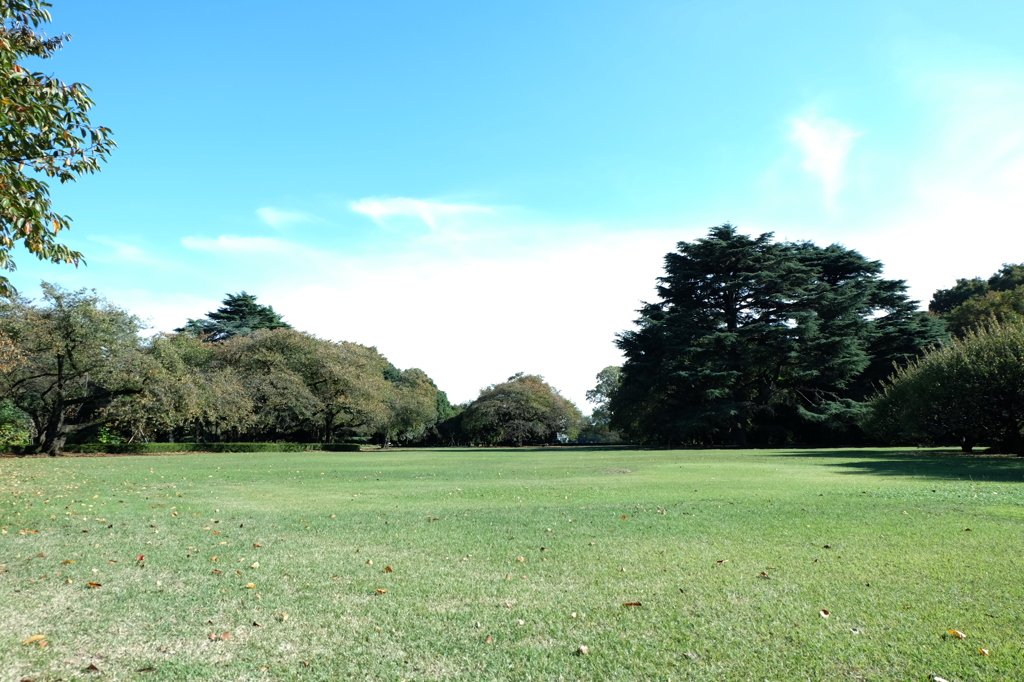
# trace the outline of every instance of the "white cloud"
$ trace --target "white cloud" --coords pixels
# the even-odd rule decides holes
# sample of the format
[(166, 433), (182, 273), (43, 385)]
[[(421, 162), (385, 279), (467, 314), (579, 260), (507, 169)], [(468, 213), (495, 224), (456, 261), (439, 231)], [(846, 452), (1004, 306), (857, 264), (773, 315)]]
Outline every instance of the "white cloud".
[(279, 229), (295, 223), (307, 222), (316, 220), (315, 216), (300, 212), (288, 211), (281, 210), (271, 207), (257, 208), (256, 213), (259, 218), (272, 228)]
[(100, 235), (88, 236), (88, 240), (111, 247), (111, 252), (107, 254), (90, 255), (88, 260), (105, 263), (132, 263), (153, 266), (166, 266), (170, 264), (150, 254), (138, 246)]
[(384, 218), (401, 216), (419, 218), (434, 231), (439, 228), (439, 219), (466, 214), (493, 214), (493, 210), (484, 206), (446, 203), (399, 197), (393, 198), (365, 198), (351, 203), (351, 210), (367, 215), (380, 225), (384, 225)]
[(834, 119), (807, 116), (791, 118), (791, 131), (790, 140), (797, 145), (803, 155), (802, 168), (818, 178), (822, 184), (826, 205), (831, 207), (843, 183), (843, 173), (847, 158), (855, 140), (861, 133)]
[(243, 254), (268, 254), (273, 255), (291, 252), (298, 250), (313, 251), (294, 243), (279, 239), (266, 237), (245, 237), (233, 235), (223, 235), (214, 239), (202, 237), (182, 237), (181, 242), (184, 247), (190, 250), (226, 254), (234, 253)]

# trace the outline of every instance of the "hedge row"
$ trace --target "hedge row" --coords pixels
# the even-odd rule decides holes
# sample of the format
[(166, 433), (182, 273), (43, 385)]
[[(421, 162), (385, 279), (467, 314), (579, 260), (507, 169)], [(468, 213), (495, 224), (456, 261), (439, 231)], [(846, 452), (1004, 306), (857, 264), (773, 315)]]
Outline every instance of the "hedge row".
[(64, 451), (74, 453), (106, 453), (115, 454), (148, 453), (199, 452), (222, 453), (269, 452), (304, 452), (311, 451), (356, 452), (360, 451), (360, 445), (356, 443), (266, 443), (261, 442), (245, 443), (130, 443), (117, 445), (96, 443), (71, 445), (65, 446)]

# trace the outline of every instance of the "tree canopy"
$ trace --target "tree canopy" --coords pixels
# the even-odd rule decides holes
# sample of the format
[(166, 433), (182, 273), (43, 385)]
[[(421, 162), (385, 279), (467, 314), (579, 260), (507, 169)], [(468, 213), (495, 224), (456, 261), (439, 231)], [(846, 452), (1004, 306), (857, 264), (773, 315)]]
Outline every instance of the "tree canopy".
[(963, 335), (969, 331), (983, 327), (993, 321), (1005, 321), (1010, 322), (1024, 320), (1024, 264), (1004, 264), (1001, 269), (986, 280), (977, 277), (970, 279), (957, 279), (955, 286), (949, 289), (940, 289), (935, 292), (929, 306), (930, 311), (943, 318), (951, 332), (956, 335)]
[[(20, 64), (26, 58), (47, 59), (60, 49), (70, 36), (47, 37), (38, 28), (51, 20), (48, 3), (41, 0), (0, 0), (0, 161), (0, 269), (15, 271), (12, 251), (19, 242), (35, 257), (55, 263), (80, 263), (82, 254), (57, 241), (58, 233), (70, 227), (71, 218), (53, 211), (47, 183), (42, 178), (55, 178), (63, 183), (76, 180), (80, 175), (96, 172), (115, 145), (109, 128), (91, 125), (88, 114), (94, 103), (88, 96), (89, 87), (81, 83), (67, 84), (52, 76), (30, 71)], [(16, 293), (7, 277), (0, 276), (0, 295), (11, 296)]]
[(625, 355), (620, 384), (611, 401), (612, 425), (644, 443), (746, 443), (752, 433), (759, 443), (785, 443), (793, 438), (826, 439), (828, 429), (844, 430), (855, 421), (856, 402), (872, 392), (872, 383), (886, 377), (893, 362), (905, 362), (942, 337), (941, 323), (916, 310), (902, 281), (882, 279), (881, 264), (836, 244), (822, 248), (808, 242), (775, 243), (770, 233), (749, 238), (727, 223), (710, 229), (708, 236), (691, 243), (679, 242), (677, 252), (665, 255), (665, 276), (658, 279), (659, 302), (645, 304), (636, 323), (639, 328), (619, 334), (617, 344)]
[(42, 305), (21, 297), (4, 299), (0, 304), (0, 334), (18, 350), (7, 371), (0, 372), (0, 400), (7, 399), (30, 418), (33, 426), (33, 448), (52, 455), (59, 453), (69, 435), (103, 421), (106, 408), (120, 396), (140, 393), (150, 372), (138, 334), (140, 327), (139, 319), (87, 290), (70, 292), (44, 282)]
[(189, 319), (183, 327), (175, 330), (180, 333), (191, 333), (209, 342), (222, 341), (237, 335), (248, 335), (259, 329), (272, 329), (291, 328), (271, 306), (259, 304), (255, 295), (243, 291), (236, 294), (227, 294), (220, 308), (207, 314), (205, 318)]
[(479, 397), (470, 404), (461, 416), (462, 426), (470, 442), (492, 445), (504, 444), (517, 446), (550, 443), (560, 434), (574, 439), (581, 425), (582, 416), (577, 407), (544, 381), (543, 377), (518, 373), (504, 382), (492, 385), (481, 390)]

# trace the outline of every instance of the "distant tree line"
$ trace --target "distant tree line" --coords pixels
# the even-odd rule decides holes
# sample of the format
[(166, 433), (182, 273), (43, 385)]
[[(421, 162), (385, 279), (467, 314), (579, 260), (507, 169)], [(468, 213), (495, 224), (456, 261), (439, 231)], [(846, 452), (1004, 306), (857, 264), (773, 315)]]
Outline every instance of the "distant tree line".
[(67, 443), (98, 442), (118, 445), (128, 442), (371, 442), (383, 445), (515, 445), (542, 444), (576, 436), (583, 418), (578, 409), (538, 376), (521, 374), (482, 390), (478, 400), (455, 407), (422, 369), (397, 369), (377, 349), (350, 342), (333, 342), (293, 329), (280, 315), (245, 292), (227, 295), (220, 308), (199, 319), (191, 319), (174, 333), (142, 338), (140, 319), (88, 290), (70, 292), (44, 282), (41, 302), (14, 295), (0, 302), (0, 444), (22, 444), (26, 450), (58, 454)]

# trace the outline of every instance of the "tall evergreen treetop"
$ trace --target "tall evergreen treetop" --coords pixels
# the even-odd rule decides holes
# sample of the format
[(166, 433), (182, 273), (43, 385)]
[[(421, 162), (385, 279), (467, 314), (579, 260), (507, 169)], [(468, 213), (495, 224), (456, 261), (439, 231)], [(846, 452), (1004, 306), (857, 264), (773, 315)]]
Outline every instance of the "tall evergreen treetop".
[(218, 310), (208, 313), (207, 318), (191, 319), (181, 328), (174, 330), (180, 333), (190, 333), (201, 337), (206, 341), (220, 341), (238, 335), (246, 336), (259, 329), (291, 328), (271, 306), (259, 304), (255, 295), (243, 291), (236, 294), (227, 294), (222, 306)]

